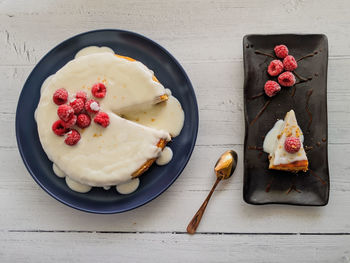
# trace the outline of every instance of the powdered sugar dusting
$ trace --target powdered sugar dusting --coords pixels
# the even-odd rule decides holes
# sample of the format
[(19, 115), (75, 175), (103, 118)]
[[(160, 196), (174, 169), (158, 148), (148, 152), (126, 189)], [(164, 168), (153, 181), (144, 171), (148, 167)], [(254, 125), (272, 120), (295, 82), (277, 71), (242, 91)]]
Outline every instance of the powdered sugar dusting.
[(90, 108), (94, 111), (99, 111), (100, 109), (100, 108), (97, 102), (93, 102), (90, 104)]

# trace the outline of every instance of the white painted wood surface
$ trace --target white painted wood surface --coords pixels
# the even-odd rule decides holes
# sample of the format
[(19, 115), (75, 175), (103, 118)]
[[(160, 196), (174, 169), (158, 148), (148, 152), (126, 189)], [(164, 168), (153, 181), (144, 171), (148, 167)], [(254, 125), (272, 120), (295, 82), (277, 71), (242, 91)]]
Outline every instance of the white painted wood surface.
[[(151, 1), (19, 0), (0, 0), (0, 134), (0, 262), (78, 262), (83, 261), (110, 262), (234, 262), (350, 262), (350, 177), (349, 173), (350, 141), (350, 86), (350, 31), (349, 0), (327, 1), (299, 1), (295, 0), (255, 1), (240, 0), (236, 1), (169, 1), (155, 0)], [(174, 55), (185, 68), (196, 91), (200, 112), (200, 126), (196, 148), (188, 165), (178, 180), (161, 196), (147, 205), (127, 213), (107, 216), (88, 214), (71, 209), (54, 200), (36, 185), (25, 168), (17, 150), (14, 129), (15, 110), (19, 94), (26, 78), (38, 60), (59, 42), (78, 33), (99, 28), (119, 28), (133, 31), (146, 35), (162, 45)], [(251, 206), (242, 201), (242, 186), (243, 98), (242, 37), (249, 33), (323, 33), (328, 36), (330, 51), (328, 76), (329, 156), (331, 179), (330, 201), (327, 207), (317, 208), (282, 206)], [(217, 189), (195, 236), (184, 234), (187, 224), (207, 194), (214, 180), (212, 167), (220, 153), (231, 148), (237, 150), (241, 158), (233, 179), (223, 183)]]

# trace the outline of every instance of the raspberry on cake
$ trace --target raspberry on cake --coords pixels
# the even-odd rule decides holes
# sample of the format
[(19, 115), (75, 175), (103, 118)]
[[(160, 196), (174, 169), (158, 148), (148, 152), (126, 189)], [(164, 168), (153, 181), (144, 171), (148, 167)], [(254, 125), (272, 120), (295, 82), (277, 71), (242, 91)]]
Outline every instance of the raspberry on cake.
[(57, 114), (61, 120), (65, 121), (66, 122), (70, 120), (74, 114), (74, 111), (72, 107), (68, 105), (62, 104), (64, 105), (60, 105), (57, 110)]
[(276, 122), (275, 126), (269, 131), (265, 137), (264, 144), (264, 151), (269, 153), (269, 169), (282, 170), (295, 172), (302, 171), (306, 172), (308, 169), (308, 160), (304, 149), (303, 144), (304, 139), (302, 131), (298, 125), (294, 111), (290, 110), (285, 116), (284, 121), (280, 120)]
[(98, 102), (92, 99), (90, 100), (88, 100), (85, 104), (85, 108), (87, 112), (95, 114), (96, 113), (100, 110), (100, 106)]
[(82, 99), (84, 103), (84, 105), (87, 99), (87, 93), (83, 91), (78, 91), (75, 96), (75, 98), (80, 99)]
[(284, 145), (285, 150), (289, 153), (295, 153), (299, 151), (301, 147), (300, 139), (295, 137), (290, 137), (286, 138)]
[(62, 121), (62, 125), (67, 128), (71, 128), (72, 127), (76, 124), (77, 118), (77, 117), (78, 116), (74, 115), (67, 121)]
[(75, 99), (70, 102), (70, 106), (73, 108), (74, 112), (74, 114), (78, 114), (82, 112), (84, 109), (84, 103), (83, 99), (79, 98), (77, 98)]
[(72, 146), (78, 143), (81, 137), (79, 132), (77, 130), (73, 129), (66, 134), (65, 143), (70, 146)]
[(79, 128), (85, 128), (89, 126), (91, 122), (91, 119), (89, 115), (82, 113), (77, 116), (77, 120), (76, 123)]
[(285, 69), (285, 70), (290, 71), (291, 71), (295, 70), (298, 66), (296, 61), (294, 57), (290, 55), (289, 55), (285, 57), (283, 61), (283, 65)]
[(53, 100), (55, 104), (60, 105), (65, 104), (67, 102), (68, 98), (68, 92), (63, 88), (56, 90), (53, 95)]
[(109, 125), (109, 117), (107, 113), (103, 112), (98, 112), (95, 117), (94, 120), (94, 122), (100, 125), (105, 128)]
[(287, 56), (288, 56), (289, 51), (287, 47), (288, 46), (282, 45), (277, 45), (276, 47), (275, 45), (274, 51), (277, 57), (282, 59), (286, 57)]
[(280, 85), (276, 82), (274, 81), (270, 81), (270, 80), (266, 82), (264, 86), (264, 90), (266, 95), (270, 97), (272, 97), (276, 95), (281, 89)]
[(276, 76), (280, 74), (283, 70), (284, 68), (283, 63), (279, 60), (274, 60), (272, 61), (271, 61), (268, 67), (268, 74), (272, 76)]
[(97, 98), (104, 98), (106, 94), (106, 88), (104, 84), (102, 83), (96, 83), (98, 84), (94, 84), (91, 90), (93, 96)]
[(279, 84), (286, 87), (290, 87), (294, 85), (296, 81), (294, 74), (290, 72), (284, 72), (278, 76), (278, 80)]
[(63, 136), (65, 133), (69, 132), (69, 129), (65, 127), (63, 123), (65, 123), (61, 120), (58, 120), (54, 122), (52, 126), (52, 130), (55, 134), (59, 136)]

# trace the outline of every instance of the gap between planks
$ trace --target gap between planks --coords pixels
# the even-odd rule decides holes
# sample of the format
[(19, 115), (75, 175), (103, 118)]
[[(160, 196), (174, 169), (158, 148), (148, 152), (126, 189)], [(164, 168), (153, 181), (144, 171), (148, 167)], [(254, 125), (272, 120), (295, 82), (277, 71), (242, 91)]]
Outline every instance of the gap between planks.
[[(103, 234), (163, 234), (180, 235), (189, 234), (184, 231), (101, 231), (79, 230), (42, 230), (38, 229), (36, 230), (11, 230), (3, 231), (1, 232), (20, 233), (80, 233)], [(318, 236), (322, 235), (329, 236), (341, 236), (346, 235), (346, 236), (350, 235), (350, 232), (324, 232), (326, 233), (319, 232), (302, 232), (298, 233), (282, 232), (262, 232), (258, 233), (242, 232), (196, 232), (195, 236), (196, 235), (242, 235), (251, 236), (258, 235), (289, 236), (293, 235), (312, 236)]]

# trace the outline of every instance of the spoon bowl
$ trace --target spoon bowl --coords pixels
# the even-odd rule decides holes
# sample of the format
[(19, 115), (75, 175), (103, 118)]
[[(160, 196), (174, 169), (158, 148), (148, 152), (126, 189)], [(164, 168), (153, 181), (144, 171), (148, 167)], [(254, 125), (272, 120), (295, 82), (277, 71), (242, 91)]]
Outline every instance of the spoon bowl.
[(232, 150), (228, 150), (220, 156), (220, 157), (216, 163), (214, 169), (217, 178), (226, 179), (227, 179), (232, 176), (233, 173), (236, 168), (237, 164), (237, 161), (238, 157), (236, 152)]

